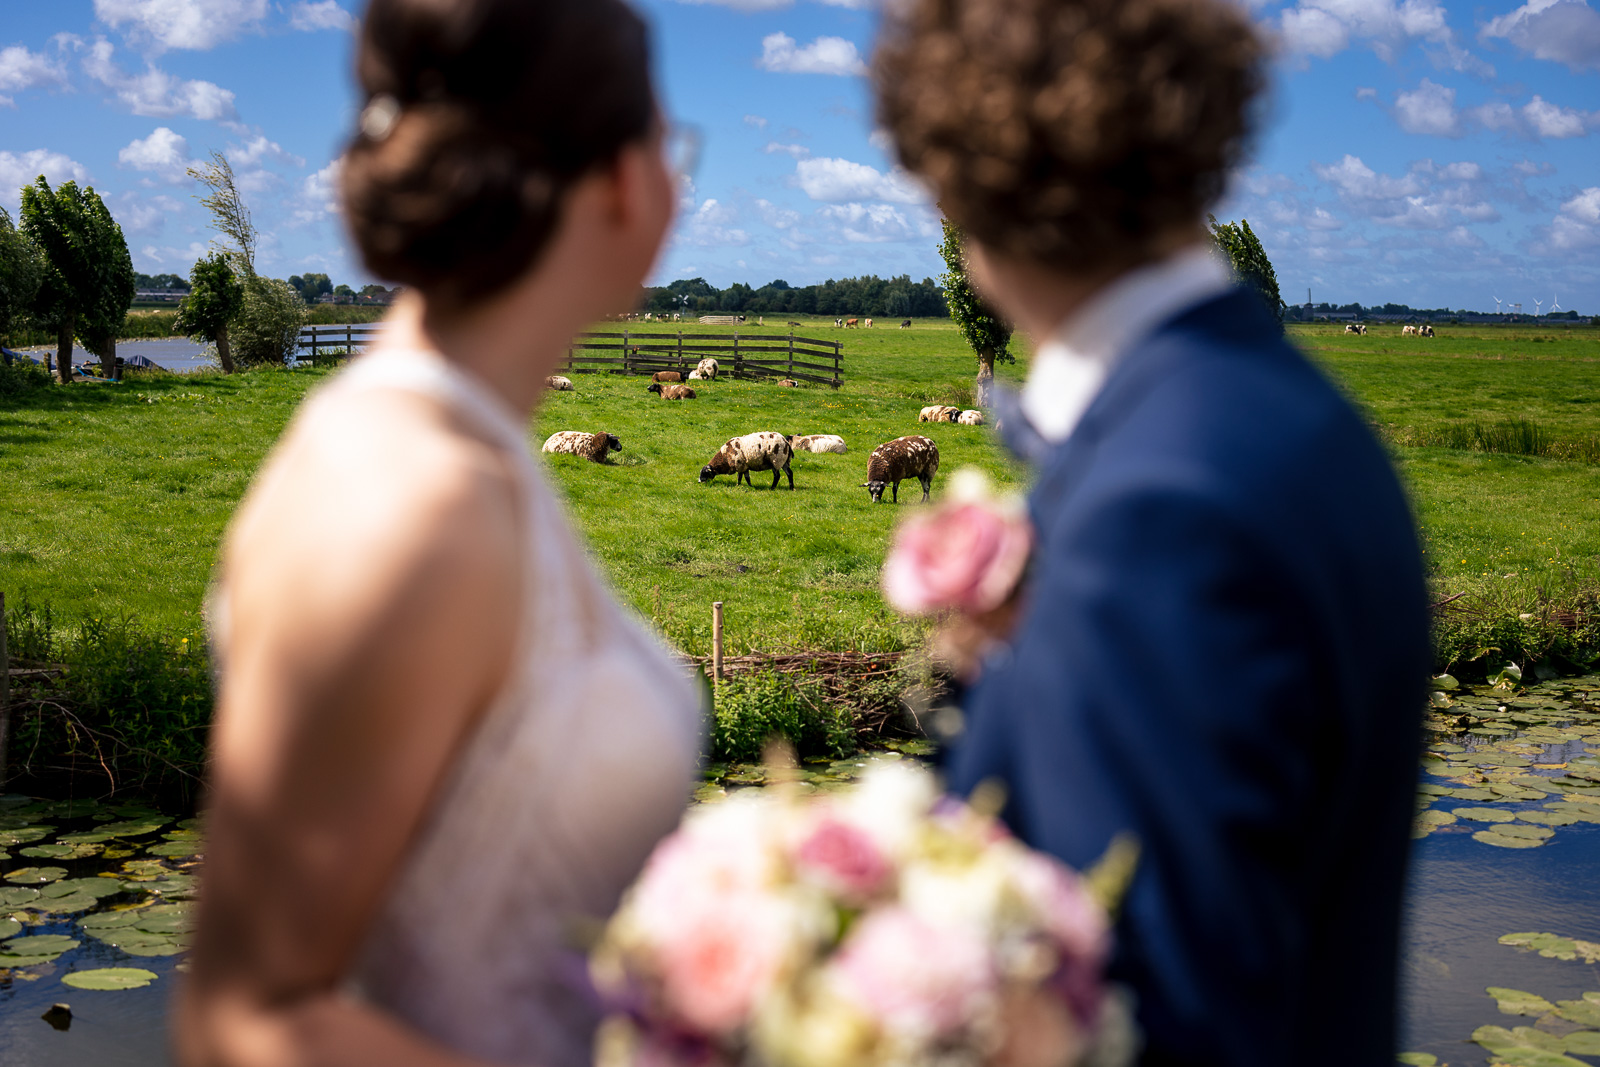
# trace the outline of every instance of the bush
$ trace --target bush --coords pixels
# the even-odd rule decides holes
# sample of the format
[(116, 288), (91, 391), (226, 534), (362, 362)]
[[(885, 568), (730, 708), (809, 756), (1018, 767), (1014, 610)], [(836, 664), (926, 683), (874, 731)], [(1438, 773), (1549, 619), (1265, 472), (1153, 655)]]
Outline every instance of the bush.
[(800, 757), (821, 756), (840, 758), (856, 751), (855, 721), (847, 708), (829, 706), (813, 680), (797, 682), (790, 676), (770, 671), (726, 678), (715, 697), (711, 737), (712, 759), (750, 762), (760, 758), (768, 741), (783, 740), (792, 745)]
[(25, 360), (10, 363), (0, 362), (0, 396), (16, 396), (39, 389), (48, 388), (51, 384), (51, 377), (42, 365)]
[(230, 330), (234, 360), (244, 366), (284, 364), (296, 351), (298, 335), (305, 320), (305, 308), (298, 294), (285, 281), (254, 276), (244, 279), (244, 305), (238, 320)]

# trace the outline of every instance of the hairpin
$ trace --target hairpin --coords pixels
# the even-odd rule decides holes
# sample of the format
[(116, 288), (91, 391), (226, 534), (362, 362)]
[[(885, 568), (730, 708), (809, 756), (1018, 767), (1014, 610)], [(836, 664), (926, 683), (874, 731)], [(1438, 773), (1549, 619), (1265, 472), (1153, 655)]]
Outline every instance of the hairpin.
[(362, 133), (372, 141), (381, 142), (389, 136), (401, 115), (401, 103), (392, 95), (386, 93), (375, 96), (363, 110), (360, 115), (359, 126)]

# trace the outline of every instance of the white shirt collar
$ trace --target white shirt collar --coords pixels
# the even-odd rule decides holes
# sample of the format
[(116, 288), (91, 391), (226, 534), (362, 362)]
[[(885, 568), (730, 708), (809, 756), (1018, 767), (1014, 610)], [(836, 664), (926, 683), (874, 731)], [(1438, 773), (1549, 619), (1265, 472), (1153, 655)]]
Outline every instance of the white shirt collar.
[(1021, 408), (1040, 436), (1055, 444), (1068, 438), (1118, 362), (1141, 340), (1179, 313), (1222, 294), (1233, 285), (1230, 270), (1208, 242), (1189, 247), (1161, 261), (1130, 271), (1107, 286), (1071, 315), (1036, 352), (1030, 375), (1021, 397)]

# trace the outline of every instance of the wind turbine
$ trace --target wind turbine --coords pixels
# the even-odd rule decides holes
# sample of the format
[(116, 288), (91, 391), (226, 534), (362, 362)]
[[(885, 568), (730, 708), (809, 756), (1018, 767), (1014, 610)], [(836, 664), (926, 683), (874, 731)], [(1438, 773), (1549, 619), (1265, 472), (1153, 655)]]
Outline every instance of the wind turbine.
[(1553, 313), (1562, 309), (1558, 302), (1557, 298), (1553, 294), (1552, 301), (1552, 313)]
[(1542, 316), (1542, 306), (1544, 302), (1541, 300), (1535, 299), (1536, 311), (1536, 318)]
[(1495, 297), (1494, 298), (1496, 305), (1496, 315), (1500, 314), (1502, 302), (1501, 298)]

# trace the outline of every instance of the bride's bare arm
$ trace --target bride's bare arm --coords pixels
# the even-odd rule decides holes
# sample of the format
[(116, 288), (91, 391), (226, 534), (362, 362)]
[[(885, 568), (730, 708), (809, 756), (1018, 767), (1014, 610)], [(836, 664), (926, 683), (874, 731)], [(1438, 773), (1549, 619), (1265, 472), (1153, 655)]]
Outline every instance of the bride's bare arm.
[(270, 464), (233, 526), (225, 560), (229, 621), (224, 652), (226, 670), (214, 729), (206, 872), (191, 971), (180, 996), (177, 1038), (181, 1060), (190, 1067), (463, 1063), (460, 1058), (338, 990), (459, 745), (505, 677), (519, 617), (518, 524), (511, 479), (495, 451), (455, 432), (419, 400), (392, 393), (369, 394), (341, 425), (302, 426)]

